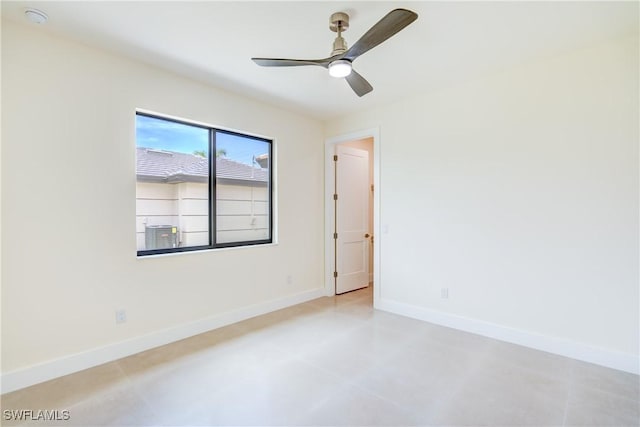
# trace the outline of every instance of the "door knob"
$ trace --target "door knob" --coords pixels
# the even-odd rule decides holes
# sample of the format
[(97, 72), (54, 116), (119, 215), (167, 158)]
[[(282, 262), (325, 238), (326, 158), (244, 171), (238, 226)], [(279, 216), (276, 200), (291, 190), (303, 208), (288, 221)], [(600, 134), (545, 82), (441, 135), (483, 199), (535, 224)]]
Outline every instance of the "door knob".
[(368, 233), (364, 235), (365, 238), (369, 238), (370, 236), (370, 234)]

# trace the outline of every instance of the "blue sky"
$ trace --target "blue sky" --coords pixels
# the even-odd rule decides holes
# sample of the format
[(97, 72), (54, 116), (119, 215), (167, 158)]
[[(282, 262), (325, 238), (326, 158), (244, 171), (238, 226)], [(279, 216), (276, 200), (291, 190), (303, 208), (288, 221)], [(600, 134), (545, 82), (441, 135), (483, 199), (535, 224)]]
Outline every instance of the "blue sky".
[[(136, 115), (136, 146), (141, 147), (152, 148), (178, 152), (191, 153), (195, 151), (203, 151), (208, 154), (208, 130), (203, 128), (145, 116)], [(268, 143), (250, 138), (222, 133), (217, 133), (216, 148), (226, 150), (226, 158), (251, 165), (254, 156), (268, 153)]]

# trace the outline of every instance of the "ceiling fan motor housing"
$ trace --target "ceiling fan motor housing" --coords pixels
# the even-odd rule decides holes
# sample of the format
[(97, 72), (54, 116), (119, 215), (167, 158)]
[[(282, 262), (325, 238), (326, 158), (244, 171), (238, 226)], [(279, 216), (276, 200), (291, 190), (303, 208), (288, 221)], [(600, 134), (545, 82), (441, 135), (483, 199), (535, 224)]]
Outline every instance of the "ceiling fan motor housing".
[(337, 36), (333, 44), (333, 50), (331, 54), (331, 56), (333, 56), (344, 53), (347, 49), (347, 45), (346, 42), (342, 36)]

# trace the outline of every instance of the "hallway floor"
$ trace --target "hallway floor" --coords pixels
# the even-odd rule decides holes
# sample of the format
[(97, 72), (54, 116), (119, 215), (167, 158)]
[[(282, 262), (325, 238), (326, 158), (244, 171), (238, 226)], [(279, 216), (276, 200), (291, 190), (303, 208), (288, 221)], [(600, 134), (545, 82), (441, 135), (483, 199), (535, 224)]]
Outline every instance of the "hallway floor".
[(31, 422), (27, 425), (121, 426), (242, 425), (390, 425), (499, 425), (503, 426), (546, 425), (638, 426), (639, 422), (639, 378), (637, 376), (375, 310), (372, 306), (372, 292), (370, 288), (335, 297), (311, 301), (5, 395), (2, 399), (3, 425), (16, 425), (5, 417), (7, 409), (69, 410), (69, 421)]

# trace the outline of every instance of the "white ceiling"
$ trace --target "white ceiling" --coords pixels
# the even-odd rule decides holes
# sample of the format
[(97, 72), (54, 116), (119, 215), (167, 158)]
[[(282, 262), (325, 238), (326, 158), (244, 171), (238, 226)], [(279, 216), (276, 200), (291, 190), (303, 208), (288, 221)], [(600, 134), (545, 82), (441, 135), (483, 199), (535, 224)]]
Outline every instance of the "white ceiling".
[[(425, 91), (518, 63), (588, 45), (601, 40), (639, 33), (639, 2), (475, 2), (357, 1), (219, 2), (215, 1), (68, 2), (37, 1), (21, 2), (2, 1), (2, 17), (35, 27), (24, 19), (23, 11), (27, 6), (41, 9), (49, 15), (49, 23), (37, 27), (39, 31), (55, 33), (126, 55), (219, 87), (321, 119), (389, 103), (418, 91)], [(254, 65), (250, 57), (280, 57), (302, 59), (317, 59), (329, 56), (335, 34), (328, 30), (329, 15), (337, 11), (345, 11), (351, 16), (350, 27), (344, 36), (349, 46), (390, 10), (400, 6), (419, 13), (418, 20), (393, 37), (356, 60), (353, 67), (373, 85), (375, 91), (359, 99), (344, 81), (332, 78), (321, 67), (265, 68)]]

